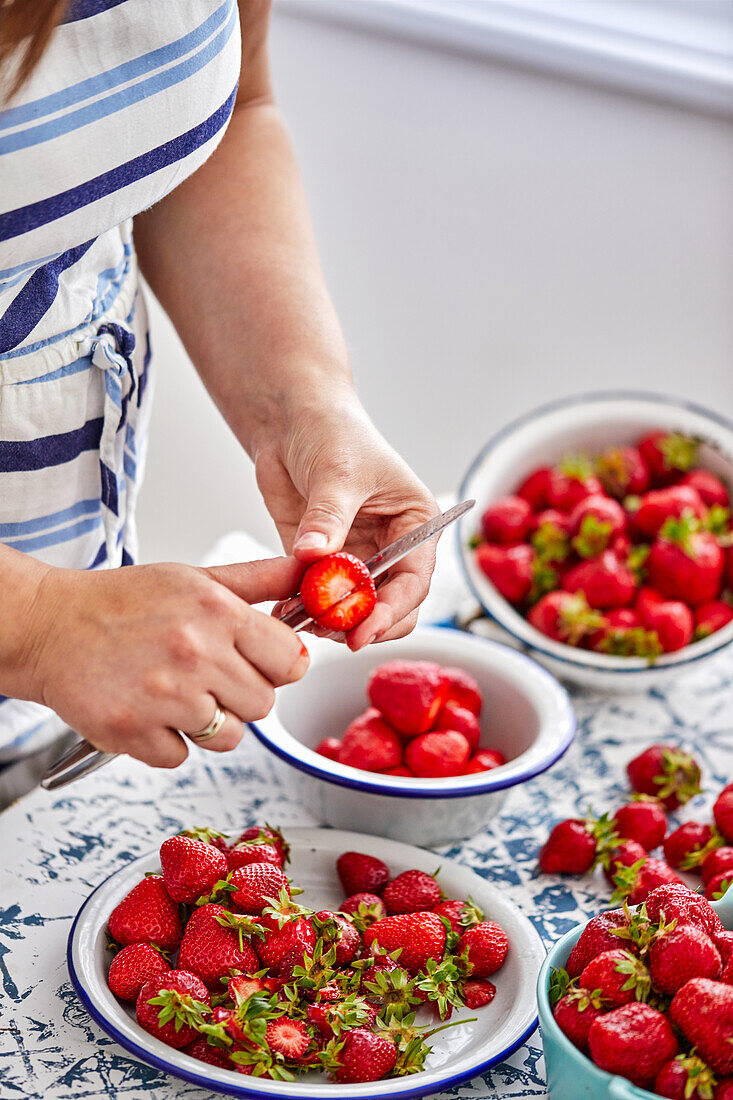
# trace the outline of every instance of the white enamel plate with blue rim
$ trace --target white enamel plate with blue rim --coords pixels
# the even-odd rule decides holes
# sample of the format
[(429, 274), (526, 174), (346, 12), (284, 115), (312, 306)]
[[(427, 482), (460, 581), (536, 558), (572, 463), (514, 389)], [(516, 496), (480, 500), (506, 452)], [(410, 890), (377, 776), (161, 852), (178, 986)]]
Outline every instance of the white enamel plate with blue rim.
[(318, 909), (337, 907), (343, 897), (335, 870), (335, 859), (345, 850), (371, 851), (386, 861), (394, 874), (413, 867), (433, 873), (440, 865), (439, 882), (447, 897), (472, 898), (483, 910), (487, 919), (495, 920), (506, 930), (511, 946), (503, 968), (493, 978), (498, 991), (492, 1003), (472, 1012), (464, 1008), (452, 1018), (467, 1021), (437, 1035), (423, 1071), (410, 1076), (354, 1085), (337, 1085), (317, 1070), (289, 1084), (248, 1077), (202, 1063), (146, 1034), (136, 1023), (133, 1006), (125, 1006), (109, 991), (105, 977), (112, 957), (107, 949), (106, 922), (110, 911), (148, 871), (160, 871), (157, 851), (127, 864), (97, 887), (79, 910), (69, 935), (67, 959), (72, 983), (83, 1004), (102, 1029), (132, 1055), (148, 1065), (212, 1091), (243, 1097), (309, 1100), (339, 1096), (359, 1098), (412, 1097), (435, 1093), (477, 1076), (508, 1057), (531, 1035), (537, 1026), (536, 981), (545, 952), (535, 928), (500, 891), (466, 867), (420, 848), (361, 834), (314, 828), (298, 828), (287, 831), (292, 853), (287, 873), (305, 892), (299, 900)]

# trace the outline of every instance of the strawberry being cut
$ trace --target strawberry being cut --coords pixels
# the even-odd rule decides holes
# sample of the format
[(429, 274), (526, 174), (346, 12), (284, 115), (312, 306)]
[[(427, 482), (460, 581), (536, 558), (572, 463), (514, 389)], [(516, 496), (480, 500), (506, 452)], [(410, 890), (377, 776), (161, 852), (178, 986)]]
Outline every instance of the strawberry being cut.
[(347, 851), (339, 856), (336, 862), (336, 870), (345, 894), (350, 895), (362, 892), (367, 892), (373, 894), (381, 894), (391, 877), (389, 867), (381, 859), (369, 854), (352, 851)]
[(484, 535), (488, 542), (512, 544), (524, 541), (529, 533), (532, 516), (532, 509), (528, 502), (519, 496), (509, 496), (495, 501), (487, 507), (481, 518), (481, 522)]
[(122, 946), (135, 943), (151, 943), (165, 951), (175, 950), (181, 941), (183, 930), (177, 903), (172, 900), (165, 888), (163, 878), (158, 875), (149, 875), (136, 885), (111, 913), (108, 922), (109, 932), (115, 942)]
[(664, 1064), (677, 1054), (678, 1044), (671, 1026), (665, 1015), (647, 1004), (635, 1002), (615, 1009), (594, 1020), (589, 1031), (589, 1046), (592, 1059), (601, 1069), (627, 1078), (642, 1088), (651, 1086)]
[(319, 627), (334, 631), (350, 631), (360, 624), (372, 611), (376, 602), (376, 591), (374, 583), (365, 564), (356, 556), (343, 552), (338, 552), (317, 560), (308, 567), (301, 582), (300, 597), (305, 609)]
[(659, 799), (668, 810), (673, 811), (701, 791), (701, 772), (699, 766), (691, 754), (674, 746), (658, 743), (650, 746), (627, 764), (627, 773), (632, 789), (639, 793), (653, 796)]
[(650, 584), (659, 592), (670, 599), (683, 600), (692, 607), (714, 600), (720, 591), (725, 561), (724, 552), (716, 539), (711, 533), (697, 528), (695, 521), (687, 517), (677, 520), (666, 521), (651, 548), (647, 562)]
[(362, 715), (350, 723), (344, 733), (339, 754), (339, 763), (366, 771), (383, 772), (402, 764), (403, 750), (402, 743), (397, 733), (383, 718), (378, 710), (370, 708)]
[(659, 484), (666, 484), (691, 468), (696, 460), (699, 447), (698, 441), (684, 434), (660, 430), (655, 430), (643, 438), (638, 444), (638, 449), (650, 472), (652, 479)]
[(482, 708), (482, 693), (476, 680), (463, 670), (455, 667), (444, 667), (442, 671), (442, 676), (447, 688), (446, 703), (452, 703), (459, 707), (472, 711), (478, 718)]
[(149, 978), (141, 988), (136, 1004), (137, 1021), (143, 1029), (170, 1046), (180, 1049), (192, 1043), (197, 1037), (199, 1026), (204, 1023), (210, 1012), (210, 994), (204, 982), (196, 975), (180, 968)]
[(108, 984), (111, 991), (122, 1000), (135, 1003), (143, 985), (149, 978), (170, 970), (170, 965), (160, 950), (150, 944), (136, 943), (122, 948), (113, 958), (108, 974)]
[(475, 551), (477, 565), (487, 577), (501, 595), (511, 603), (515, 604), (522, 603), (530, 593), (534, 577), (534, 569), (536, 557), (534, 549), (530, 546), (522, 543), (511, 546), (482, 543)]
[(405, 762), (415, 777), (422, 778), (438, 778), (459, 775), (463, 773), (470, 757), (470, 745), (464, 734), (454, 730), (440, 730), (419, 735), (411, 739), (407, 745), (405, 752)]
[(431, 729), (447, 698), (448, 686), (440, 666), (431, 662), (395, 660), (384, 664), (374, 670), (369, 680), (367, 690), (370, 702), (393, 728), (409, 737), (426, 732)]

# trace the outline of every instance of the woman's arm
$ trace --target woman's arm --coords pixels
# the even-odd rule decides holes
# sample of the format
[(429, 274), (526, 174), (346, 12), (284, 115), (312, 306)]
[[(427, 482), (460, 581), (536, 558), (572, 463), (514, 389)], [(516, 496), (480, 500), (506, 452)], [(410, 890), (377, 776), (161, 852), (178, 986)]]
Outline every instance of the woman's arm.
[[(255, 461), (259, 485), (288, 552), (307, 560), (343, 546), (364, 557), (437, 512), (431, 495), (377, 432), (354, 394), (344, 340), (322, 275), (297, 168), (285, 127), (272, 101), (266, 50), (269, 0), (240, 2), (243, 51), (242, 75), (234, 115), (219, 148), (199, 170), (160, 203), (136, 219), (135, 233), (142, 269), (177, 328), (205, 384), (236, 435)], [(426, 593), (434, 560), (434, 547), (412, 553), (382, 586), (376, 611), (348, 639), (355, 649), (373, 638), (404, 634), (414, 625), (415, 609)]]

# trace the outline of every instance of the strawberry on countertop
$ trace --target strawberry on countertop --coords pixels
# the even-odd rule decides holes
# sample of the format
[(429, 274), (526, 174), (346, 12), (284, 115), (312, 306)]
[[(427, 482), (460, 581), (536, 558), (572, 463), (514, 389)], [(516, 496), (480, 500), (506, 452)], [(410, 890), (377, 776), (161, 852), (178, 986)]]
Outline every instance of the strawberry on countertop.
[(699, 766), (692, 755), (684, 750), (666, 744), (658, 743), (650, 746), (628, 763), (627, 773), (632, 789), (637, 792), (659, 798), (668, 810), (673, 810), (701, 791), (700, 783), (701, 775)]

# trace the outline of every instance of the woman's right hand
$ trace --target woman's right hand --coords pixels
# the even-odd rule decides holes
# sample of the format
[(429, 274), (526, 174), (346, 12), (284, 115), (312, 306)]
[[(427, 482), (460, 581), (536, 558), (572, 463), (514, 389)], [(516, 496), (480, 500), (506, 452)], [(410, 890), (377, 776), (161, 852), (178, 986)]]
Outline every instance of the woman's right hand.
[(229, 713), (219, 733), (201, 746), (218, 752), (234, 748), (243, 737), (243, 722), (264, 718), (274, 703), (274, 687), (298, 680), (309, 666), (308, 652), (292, 629), (249, 604), (286, 598), (296, 591), (304, 568), (289, 557), (204, 569), (172, 564), (133, 566), (108, 571), (86, 572), (47, 568), (40, 580), (24, 634), (23, 663), (14, 694), (46, 704), (93, 745), (105, 751), (125, 753), (156, 767), (176, 767), (187, 757), (187, 741), (177, 730), (194, 733), (210, 724), (218, 705)]

